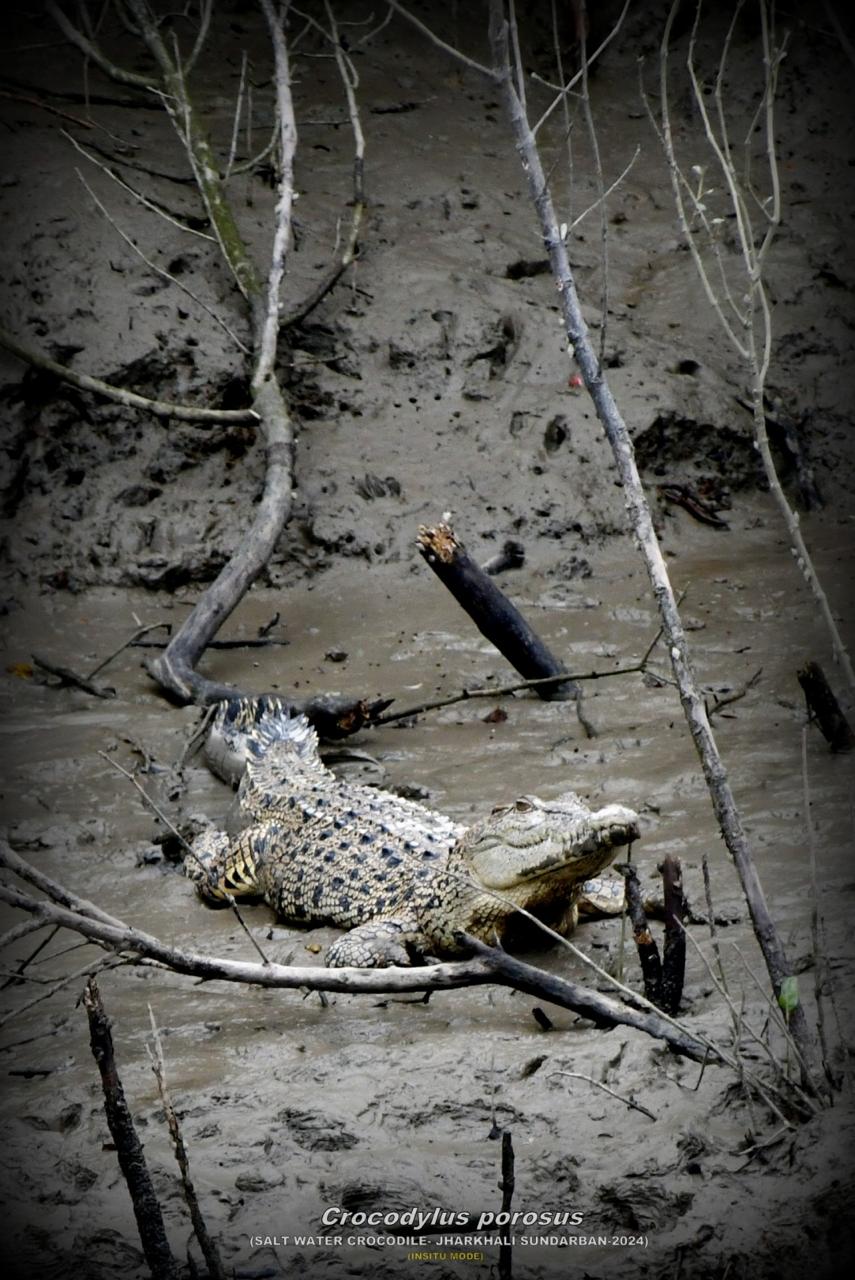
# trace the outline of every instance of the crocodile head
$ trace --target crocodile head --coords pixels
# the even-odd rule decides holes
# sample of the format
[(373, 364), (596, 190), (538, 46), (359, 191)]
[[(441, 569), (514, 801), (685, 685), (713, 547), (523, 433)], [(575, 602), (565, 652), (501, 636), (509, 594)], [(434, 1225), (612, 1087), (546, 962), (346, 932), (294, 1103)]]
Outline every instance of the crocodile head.
[(638, 837), (638, 816), (631, 810), (617, 804), (592, 812), (575, 793), (569, 792), (549, 801), (526, 795), (506, 806), (495, 809), (489, 817), (471, 826), (456, 848), (469, 875), (487, 890), (508, 895), (522, 907), (550, 896), (552, 888), (564, 890), (595, 875), (611, 861), (616, 850)]

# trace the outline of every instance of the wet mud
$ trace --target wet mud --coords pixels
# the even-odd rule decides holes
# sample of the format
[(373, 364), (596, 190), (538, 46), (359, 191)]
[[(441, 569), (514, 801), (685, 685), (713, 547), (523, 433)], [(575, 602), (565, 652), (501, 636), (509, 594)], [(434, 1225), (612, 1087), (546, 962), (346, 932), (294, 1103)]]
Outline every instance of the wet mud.
[[(446, 513), (479, 562), (520, 541), (525, 561), (496, 579), (573, 674), (601, 676), (584, 684), (590, 739), (569, 704), (497, 692), (359, 736), (364, 772), (465, 822), (517, 794), (575, 789), (592, 804), (623, 802), (641, 813), (642, 837), (633, 852), (645, 881), (667, 853), (680, 856), (690, 899), (703, 902), (702, 859), (709, 858), (715, 909), (736, 922), (720, 932), (727, 986), (759, 1035), (769, 1018), (759, 955), (735, 873), (724, 850), (660, 642), (644, 675), (608, 675), (638, 660), (658, 634), (656, 607), (630, 537), (612, 458), (566, 352), (552, 284), (496, 93), (396, 20), (364, 47), (359, 64), (370, 207), (358, 265), (279, 350), (298, 430), (295, 512), (265, 573), (221, 632), (227, 640), (272, 643), (208, 651), (205, 673), (260, 691), (341, 691), (408, 707), (467, 688), (500, 689), (514, 674), (437, 583), (415, 550), (416, 529)], [(518, 1226), (514, 1263), (514, 1276), (829, 1276), (850, 1258), (853, 1119), (848, 1090), (809, 1123), (791, 1126), (743, 1093), (733, 1072), (682, 1061), (635, 1031), (602, 1032), (552, 1007), (547, 1030), (522, 994), (487, 987), (417, 998), (318, 997), (196, 981), (146, 967), (118, 964), (99, 973), (124, 1083), (179, 1258), (191, 1232), (146, 1050), (154, 1012), (202, 1206), (236, 1276), (486, 1276), (497, 1273), (498, 1245), (450, 1245), (370, 1244), (326, 1212), (498, 1212), (502, 1130), (511, 1130), (516, 1156), (514, 1208), (522, 1214), (582, 1215), (576, 1226)], [(167, 704), (144, 668), (152, 647), (125, 648), (95, 678), (116, 695), (98, 700), (39, 671), (32, 654), (86, 675), (145, 625), (177, 625), (236, 547), (260, 493), (265, 464), (251, 428), (158, 422), (64, 386), (1, 352), (3, 825), (15, 850), (116, 916), (176, 945), (245, 960), (256, 956), (231, 915), (198, 902), (159, 823), (111, 761), (136, 774), (174, 824), (230, 819), (234, 798), (187, 750), (199, 713)], [(769, 902), (814, 1017), (811, 846), (837, 1019), (829, 1031), (839, 1070), (852, 1026), (853, 766), (808, 725), (796, 670), (819, 660), (852, 715), (816, 606), (794, 562), (751, 444), (745, 373), (710, 315), (674, 217), (667, 172), (637, 94), (637, 54), (654, 57), (661, 11), (632, 15), (591, 83), (608, 181), (641, 152), (611, 199), (607, 376), (631, 429), (709, 707), (715, 728)], [(165, 117), (119, 92), (94, 70), (86, 109), (79, 58), (26, 8), (8, 29), (2, 195), (3, 323), (34, 348), (146, 395), (234, 408), (246, 403), (246, 363), (225, 333), (133, 256), (79, 186), (59, 120), (26, 96), (92, 119), (172, 174), (182, 162)], [(793, 39), (781, 85), (783, 224), (769, 267), (775, 311), (776, 456), (833, 608), (852, 643), (852, 143), (845, 54), (826, 32), (805, 23)], [(124, 1182), (111, 1147), (79, 993), (98, 952), (61, 932), (10, 981), (43, 934), (3, 951), (1, 1042), (3, 1241), (12, 1275), (112, 1279), (147, 1275)], [(289, 300), (307, 293), (328, 258), (349, 194), (350, 143), (332, 62), (306, 59), (295, 91), (301, 127), (299, 232), (288, 279)], [(240, 329), (232, 288), (204, 242), (154, 218), (95, 170), (88, 178), (147, 251)], [(199, 98), (227, 152), (242, 47), (268, 69), (260, 25), (238, 5), (222, 5)], [(731, 1015), (712, 974), (709, 932), (692, 929), (683, 1012), (686, 1026), (731, 1042)], [(335, 930), (292, 928), (258, 904), (243, 915), (270, 960), (319, 965)], [(576, 945), (638, 988), (641, 974), (618, 920), (583, 922)], [(590, 323), (600, 325), (597, 215), (581, 225), (571, 254)], [(580, 141), (573, 193), (568, 192), (559, 124), (543, 134), (559, 197), (580, 212), (597, 197)], [(237, 178), (247, 233), (261, 256), (275, 194), (261, 177)], [(739, 29), (733, 92), (746, 120), (757, 106), (751, 26)], [(555, 947), (529, 956), (549, 970), (599, 985), (572, 954)], [(165, 204), (198, 217), (190, 187), (145, 175)], [(794, 431), (823, 502), (806, 510)], [(478, 21), (460, 8), (452, 37), (481, 50)], [(531, 65), (547, 74), (548, 27), (534, 27)], [(762, 1065), (762, 1044), (743, 1035), (745, 1062)], [(591, 1081), (642, 1104), (656, 1119), (631, 1109)], [(38, 1004), (45, 976), (70, 980)], [(715, 17), (703, 36), (711, 49), (723, 32)], [(698, 519), (687, 489), (717, 521)]]

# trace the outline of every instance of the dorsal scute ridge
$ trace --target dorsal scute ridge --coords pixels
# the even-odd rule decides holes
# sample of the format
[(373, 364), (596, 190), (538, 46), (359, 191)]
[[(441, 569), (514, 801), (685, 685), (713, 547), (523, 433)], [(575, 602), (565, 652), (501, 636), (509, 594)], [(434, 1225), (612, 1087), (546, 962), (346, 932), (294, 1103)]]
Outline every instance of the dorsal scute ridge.
[(273, 695), (263, 695), (253, 698), (231, 699), (220, 704), (211, 722), (205, 749), (207, 763), (216, 775), (236, 786), (244, 774), (247, 762), (260, 763), (273, 751), (290, 751), (301, 764), (310, 768), (323, 768), (318, 751), (317, 732), (303, 714), (292, 715), (282, 699)]

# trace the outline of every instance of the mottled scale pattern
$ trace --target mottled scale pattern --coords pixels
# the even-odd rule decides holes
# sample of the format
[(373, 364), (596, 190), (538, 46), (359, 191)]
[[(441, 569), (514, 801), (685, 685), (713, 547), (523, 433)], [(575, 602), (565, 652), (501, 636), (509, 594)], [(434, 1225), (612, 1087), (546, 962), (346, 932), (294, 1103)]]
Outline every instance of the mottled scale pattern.
[(373, 966), (410, 963), (429, 954), (452, 954), (460, 948), (460, 931), (490, 941), (500, 937), (519, 906), (568, 925), (574, 917), (579, 884), (610, 861), (616, 848), (637, 836), (637, 815), (617, 805), (594, 814), (571, 792), (547, 802), (528, 796), (495, 811), (466, 830), (441, 814), (392, 794), (337, 779), (320, 761), (315, 733), (304, 717), (291, 717), (274, 698), (223, 703), (212, 721), (207, 750), (210, 765), (222, 776), (234, 778), (243, 770), (238, 795), (246, 827), (234, 840), (213, 828), (199, 835), (185, 867), (204, 897), (218, 901), (229, 895), (261, 895), (281, 917), (297, 922), (332, 924), (352, 931), (330, 948), (327, 964)]

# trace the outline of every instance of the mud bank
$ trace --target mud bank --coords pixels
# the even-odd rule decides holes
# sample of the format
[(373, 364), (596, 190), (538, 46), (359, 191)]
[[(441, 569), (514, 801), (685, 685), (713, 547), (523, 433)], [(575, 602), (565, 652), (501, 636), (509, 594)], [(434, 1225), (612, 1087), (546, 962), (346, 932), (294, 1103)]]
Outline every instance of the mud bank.
[[(635, 1032), (600, 1033), (557, 1009), (546, 1032), (523, 995), (480, 989), (418, 999), (305, 998), (121, 966), (100, 975), (122, 1072), (178, 1256), (191, 1234), (145, 1049), (154, 1010), (204, 1212), (237, 1276), (485, 1276), (496, 1273), (498, 1246), (438, 1236), (386, 1245), (369, 1219), (353, 1232), (324, 1224), (330, 1208), (368, 1214), (499, 1212), (500, 1130), (510, 1129), (516, 1152), (515, 1211), (580, 1217), (579, 1225), (517, 1230), (514, 1276), (829, 1276), (849, 1259), (853, 1119), (847, 1092), (809, 1124), (793, 1128), (744, 1097), (731, 1073), (681, 1062)], [(298, 425), (296, 509), (264, 577), (228, 622), (224, 637), (253, 640), (276, 616), (269, 647), (210, 651), (206, 672), (260, 690), (342, 690), (410, 705), (469, 686), (503, 685), (512, 674), (436, 583), (414, 550), (417, 526), (451, 510), (458, 532), (481, 561), (512, 537), (525, 545), (525, 564), (499, 581), (573, 673), (605, 672), (639, 659), (659, 627), (644, 573), (628, 537), (610, 455), (565, 350), (550, 276), (534, 269), (542, 249), (495, 93), (396, 19), (357, 50), (370, 208), (358, 265), (279, 351)], [(232, 798), (195, 759), (180, 763), (198, 716), (166, 704), (142, 665), (149, 650), (126, 649), (98, 676), (117, 696), (100, 701), (37, 677), (32, 652), (86, 673), (146, 624), (178, 622), (236, 547), (264, 480), (253, 429), (158, 422), (63, 386), (0, 352), (4, 526), (2, 679), (4, 822), (14, 848), (114, 914), (176, 944), (247, 959), (252, 951), (230, 915), (202, 907), (161, 842), (162, 828), (99, 750), (139, 775), (174, 822), (227, 815)], [(607, 374), (634, 436), (709, 704), (759, 680), (713, 719), (768, 896), (813, 1012), (809, 826), (813, 826), (827, 950), (843, 1034), (852, 1030), (852, 763), (809, 730), (805, 749), (812, 811), (805, 813), (798, 667), (813, 657), (836, 678), (816, 606), (796, 569), (750, 445), (744, 374), (706, 306), (674, 218), (668, 177), (637, 94), (637, 54), (653, 56), (663, 13), (653, 4), (630, 16), (596, 72), (591, 93), (609, 182), (639, 155), (611, 198)], [(182, 160), (165, 116), (81, 63), (36, 7), (21, 6), (4, 36), (3, 323), (32, 347), (144, 394), (235, 408), (247, 400), (243, 355), (194, 303), (152, 274), (102, 218), (73, 174), (80, 161), (59, 127), (173, 176)], [(759, 1031), (767, 1017), (759, 957), (662, 653), (649, 674), (586, 684), (589, 740), (570, 706), (521, 696), (461, 704), (360, 738), (393, 786), (409, 788), (463, 822), (515, 794), (576, 788), (589, 802), (630, 804), (642, 814), (641, 874), (675, 852), (696, 901), (707, 854), (717, 909), (741, 918), (721, 936), (727, 980)], [(852, 151), (848, 62), (830, 33), (806, 23), (795, 30), (781, 84), (783, 224), (770, 268), (775, 310), (774, 393), (800, 430), (824, 503), (801, 520), (834, 610), (852, 641)], [(70, 976), (65, 989), (21, 1012), (44, 989), (35, 981), (5, 987), (2, 1026), (4, 1243), (11, 1275), (116, 1279), (146, 1275), (125, 1186), (110, 1147), (79, 994), (94, 951), (59, 933), (26, 970), (31, 977)], [(295, 87), (301, 134), (299, 224), (287, 289), (299, 298), (326, 264), (349, 191), (350, 140), (332, 63), (305, 57)], [(126, 231), (216, 311), (234, 315), (234, 293), (202, 242), (155, 218), (95, 169), (88, 178)], [(220, 3), (197, 96), (227, 154), (244, 47), (262, 85), (270, 66), (259, 23), (247, 6)], [(728, 1039), (731, 1017), (710, 975), (709, 935), (695, 931), (685, 998), (686, 1025)], [(271, 960), (319, 964), (333, 930), (297, 931), (256, 905), (245, 918)], [(590, 321), (599, 325), (599, 229), (582, 223), (571, 254)], [(263, 172), (238, 177), (247, 236), (262, 250), (274, 197)], [(757, 105), (754, 31), (739, 27), (732, 93), (748, 121)], [(620, 922), (583, 924), (576, 941), (605, 968), (618, 962)], [(175, 214), (198, 216), (190, 187), (149, 173), (135, 177)], [(548, 19), (535, 8), (525, 32), (533, 70), (552, 76)], [(690, 484), (728, 527), (700, 523), (661, 490)], [(581, 211), (597, 197), (580, 140), (572, 207)], [(480, 15), (456, 10), (450, 37), (481, 50)], [(558, 948), (532, 959), (584, 982), (585, 967)], [(652, 1120), (564, 1071), (587, 1076), (646, 1106)], [(566, 203), (559, 124), (544, 138)], [(5, 973), (34, 951), (32, 937), (2, 953)], [(110, 19), (111, 49), (127, 57), (127, 34)], [(703, 35), (711, 49), (723, 32), (715, 15)], [(258, 89), (256, 141), (268, 126)]]

